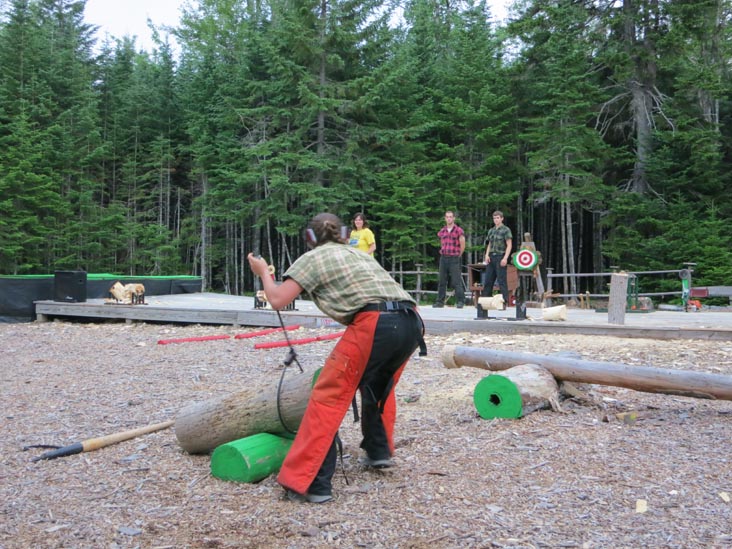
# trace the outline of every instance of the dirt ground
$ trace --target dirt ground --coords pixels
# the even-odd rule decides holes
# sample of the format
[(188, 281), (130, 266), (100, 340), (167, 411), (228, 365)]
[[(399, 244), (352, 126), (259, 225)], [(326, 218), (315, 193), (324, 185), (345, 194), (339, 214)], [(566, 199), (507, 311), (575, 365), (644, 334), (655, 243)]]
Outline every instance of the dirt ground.
[[(732, 342), (664, 341), (588, 336), (458, 334), (428, 337), (429, 356), (411, 360), (395, 392), (399, 403), (394, 469), (371, 471), (358, 464), (360, 431), (348, 414), (341, 429), (345, 455), (334, 480), (335, 501), (321, 506), (288, 501), (272, 476), (254, 484), (226, 482), (210, 476), (210, 455), (189, 455), (179, 448), (172, 428), (94, 451), (52, 460), (30, 461), (47, 449), (23, 447), (41, 444), (62, 445), (172, 419), (189, 404), (222, 396), (244, 387), (272, 388), (278, 382), (287, 349), (254, 350), (254, 342), (281, 340), (283, 335), (159, 345), (161, 339), (240, 334), (254, 329), (214, 326), (55, 322), (49, 323), (0, 324), (2, 408), (0, 448), (0, 546), (4, 548), (187, 548), (266, 547), (289, 548), (331, 547), (396, 548), (713, 548), (732, 547), (732, 402), (638, 392), (613, 386), (587, 385), (562, 402), (562, 412), (542, 410), (516, 420), (480, 419), (471, 398), (476, 385), (488, 372), (474, 368), (445, 369), (439, 352), (448, 344), (547, 354), (570, 351), (590, 360), (732, 375)], [(336, 342), (326, 341), (297, 347), (300, 362), (308, 372), (318, 367)], [(299, 330), (292, 338), (323, 334), (327, 330)], [(286, 375), (300, 375), (295, 367)]]

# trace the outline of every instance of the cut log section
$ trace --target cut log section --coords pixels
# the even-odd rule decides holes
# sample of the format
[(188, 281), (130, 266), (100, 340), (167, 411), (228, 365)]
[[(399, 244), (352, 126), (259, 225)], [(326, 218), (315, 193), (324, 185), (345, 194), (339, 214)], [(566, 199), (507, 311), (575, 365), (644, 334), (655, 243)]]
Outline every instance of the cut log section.
[(555, 321), (559, 320), (563, 321), (567, 319), (567, 309), (566, 305), (561, 305), (557, 306), (551, 307), (546, 307), (542, 308), (542, 319), (548, 321)]
[(211, 457), (211, 475), (222, 480), (251, 483), (257, 482), (279, 470), (292, 444), (292, 439), (266, 433), (261, 433), (224, 444), (216, 448)]
[(270, 387), (254, 386), (221, 398), (190, 405), (179, 412), (175, 422), (175, 432), (179, 445), (188, 453), (207, 453), (226, 443), (260, 433), (284, 434), (296, 431), (301, 421), (310, 396), (313, 382), (318, 372), (302, 373), (293, 370), (286, 373), (282, 381), (278, 375)]
[(540, 409), (549, 408), (559, 411), (559, 393), (556, 381), (549, 371), (542, 367), (535, 364), (523, 364), (483, 378), (477, 385), (474, 392), (474, 404), (479, 414), (483, 419), (504, 418), (519, 418)]
[(501, 371), (522, 364), (537, 364), (549, 370), (556, 380), (615, 386), (646, 392), (668, 394), (708, 399), (732, 400), (732, 376), (719, 375), (703, 372), (693, 372), (649, 367), (631, 366), (620, 363), (589, 361), (558, 356), (550, 356), (500, 351), (489, 349), (460, 346), (446, 346), (442, 353), (443, 362), (447, 368), (454, 368), (468, 366), (494, 371)]

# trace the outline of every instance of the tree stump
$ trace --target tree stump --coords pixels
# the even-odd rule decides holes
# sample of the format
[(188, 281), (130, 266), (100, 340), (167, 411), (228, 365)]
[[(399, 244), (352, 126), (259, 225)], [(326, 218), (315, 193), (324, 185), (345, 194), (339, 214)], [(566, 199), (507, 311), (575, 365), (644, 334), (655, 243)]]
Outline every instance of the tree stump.
[(560, 411), (558, 385), (555, 379), (547, 369), (535, 364), (523, 364), (508, 369), (498, 374), (493, 374), (481, 380), (474, 391), (474, 403), (480, 416), (485, 419), (490, 419), (498, 417), (509, 418), (518, 418), (541, 409), (551, 408), (556, 411)]

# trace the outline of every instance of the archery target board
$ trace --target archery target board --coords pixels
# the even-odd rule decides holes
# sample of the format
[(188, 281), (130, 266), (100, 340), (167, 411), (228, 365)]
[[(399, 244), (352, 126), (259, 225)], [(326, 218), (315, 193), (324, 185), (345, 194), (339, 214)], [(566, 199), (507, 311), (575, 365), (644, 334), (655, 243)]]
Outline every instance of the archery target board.
[(526, 249), (518, 251), (514, 256), (513, 262), (517, 269), (522, 270), (531, 270), (537, 265), (538, 261), (538, 257), (537, 253), (531, 250)]

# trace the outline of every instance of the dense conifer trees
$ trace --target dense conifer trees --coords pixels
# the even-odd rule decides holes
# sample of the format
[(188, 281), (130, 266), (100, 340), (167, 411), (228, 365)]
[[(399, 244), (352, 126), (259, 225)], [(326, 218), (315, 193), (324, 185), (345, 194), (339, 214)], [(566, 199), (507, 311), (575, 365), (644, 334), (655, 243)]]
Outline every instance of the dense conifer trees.
[(130, 37), (98, 45), (83, 17), (85, 0), (11, 0), (5, 3), (0, 25), (0, 268), (2, 274), (45, 273), (68, 268), (135, 274), (199, 274), (208, 288), (240, 294), (254, 289), (244, 258), (251, 249), (263, 254), (281, 273), (304, 249), (300, 231), (309, 217), (325, 208), (348, 219), (364, 210), (377, 234), (377, 259), (390, 269), (435, 265), (436, 237), (445, 209), (454, 209), (468, 236), (468, 261), (479, 260), (493, 209), (503, 209), (519, 243), (525, 230), (532, 233), (546, 263), (558, 272), (603, 271), (611, 264), (630, 269), (669, 269), (694, 260), (703, 282), (730, 283), (732, 232), (724, 221), (732, 212), (729, 189), (732, 122), (729, 70), (732, 0), (661, 0), (619, 1), (523, 0), (515, 4), (511, 23), (498, 26), (484, 1), (409, 0), (396, 14), (376, 0), (203, 0), (189, 3), (176, 32), (179, 52), (159, 35), (154, 52), (139, 51)]

